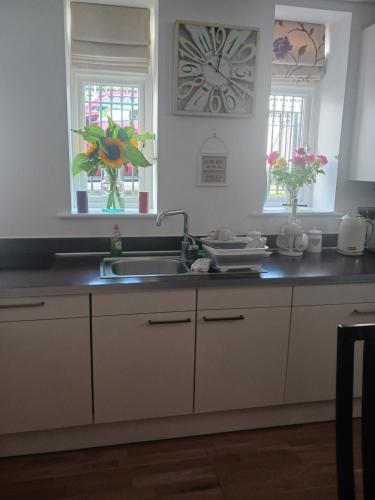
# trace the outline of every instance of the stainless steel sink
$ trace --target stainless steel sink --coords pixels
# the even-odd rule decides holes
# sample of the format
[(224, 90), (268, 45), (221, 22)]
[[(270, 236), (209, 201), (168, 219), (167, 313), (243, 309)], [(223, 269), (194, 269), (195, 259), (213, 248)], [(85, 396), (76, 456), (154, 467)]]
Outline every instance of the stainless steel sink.
[(101, 268), (101, 278), (108, 278), (131, 277), (138, 276), (168, 276), (179, 275), (189, 273), (189, 269), (179, 258), (157, 257), (124, 257), (120, 258), (106, 258), (102, 261)]

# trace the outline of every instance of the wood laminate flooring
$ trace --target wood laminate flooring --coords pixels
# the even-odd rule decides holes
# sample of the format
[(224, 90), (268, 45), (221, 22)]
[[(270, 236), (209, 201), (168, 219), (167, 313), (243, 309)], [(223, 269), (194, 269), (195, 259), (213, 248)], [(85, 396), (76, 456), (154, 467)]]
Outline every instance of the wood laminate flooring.
[[(12, 458), (0, 459), (0, 500), (11, 500), (221, 500), (336, 500), (335, 433), (333, 422), (289, 427), (248, 431), (109, 447)], [(359, 440), (360, 422), (355, 421), (356, 447), (356, 476), (359, 491), (360, 485)], [(360, 490), (358, 498), (363, 498)]]

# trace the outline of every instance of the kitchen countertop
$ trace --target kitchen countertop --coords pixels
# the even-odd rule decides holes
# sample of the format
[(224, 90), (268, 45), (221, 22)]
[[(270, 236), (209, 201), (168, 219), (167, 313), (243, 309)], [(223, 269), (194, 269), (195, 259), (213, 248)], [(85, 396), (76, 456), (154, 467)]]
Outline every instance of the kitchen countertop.
[(159, 288), (207, 287), (216, 286), (244, 286), (322, 284), (375, 282), (375, 254), (367, 251), (362, 257), (351, 257), (339, 255), (335, 249), (324, 249), (321, 254), (305, 253), (303, 257), (293, 258), (279, 255), (275, 252), (265, 260), (262, 266), (265, 272), (260, 274), (238, 273), (226, 273), (194, 274), (158, 277), (141, 277), (106, 279), (101, 279), (99, 266), (103, 257), (95, 256), (58, 256), (54, 264), (50, 269), (36, 270), (0, 270), (0, 297), (7, 297), (18, 296), (71, 294), (84, 293), (101, 293), (109, 291), (118, 291), (122, 289)]

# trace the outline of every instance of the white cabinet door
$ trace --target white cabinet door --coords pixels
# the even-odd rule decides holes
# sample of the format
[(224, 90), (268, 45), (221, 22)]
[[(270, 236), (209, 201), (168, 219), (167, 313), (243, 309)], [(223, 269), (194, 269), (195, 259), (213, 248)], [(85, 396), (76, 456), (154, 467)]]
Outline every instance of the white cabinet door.
[(121, 316), (93, 317), (93, 361), (94, 383), (94, 423), (112, 422), (192, 413), (193, 405), (194, 355), (195, 331), (195, 312), (177, 312), (173, 313), (158, 313)]
[(83, 425), (92, 423), (90, 344), (90, 326), (88, 318), (35, 321), (5, 322), (0, 324), (0, 434)]
[[(286, 395), (286, 403), (297, 403), (330, 400), (335, 399), (337, 336), (337, 325), (342, 324), (371, 323), (375, 322), (375, 304), (367, 303), (365, 304), (350, 304), (319, 306), (309, 306), (293, 307), (292, 312), (290, 347), (288, 361)], [(362, 344), (357, 342), (355, 353), (355, 369), (354, 396), (359, 397), (361, 393)]]
[(210, 412), (281, 404), (283, 400), (287, 358), (290, 316), (290, 307), (239, 309), (225, 310), (208, 310), (199, 312), (197, 322), (195, 412)]

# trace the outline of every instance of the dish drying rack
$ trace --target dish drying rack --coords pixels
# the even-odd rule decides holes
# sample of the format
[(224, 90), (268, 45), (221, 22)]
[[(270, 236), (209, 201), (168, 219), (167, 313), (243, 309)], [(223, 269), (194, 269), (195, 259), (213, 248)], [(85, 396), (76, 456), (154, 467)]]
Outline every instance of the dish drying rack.
[(244, 271), (254, 273), (266, 272), (260, 267), (265, 258), (271, 254), (267, 246), (259, 248), (249, 248), (247, 245), (251, 243), (251, 238), (246, 238), (236, 237), (226, 242), (222, 241), (216, 241), (211, 239), (205, 238), (200, 239), (202, 247), (212, 260), (216, 269), (222, 272), (228, 272), (233, 271), (237, 272)]

